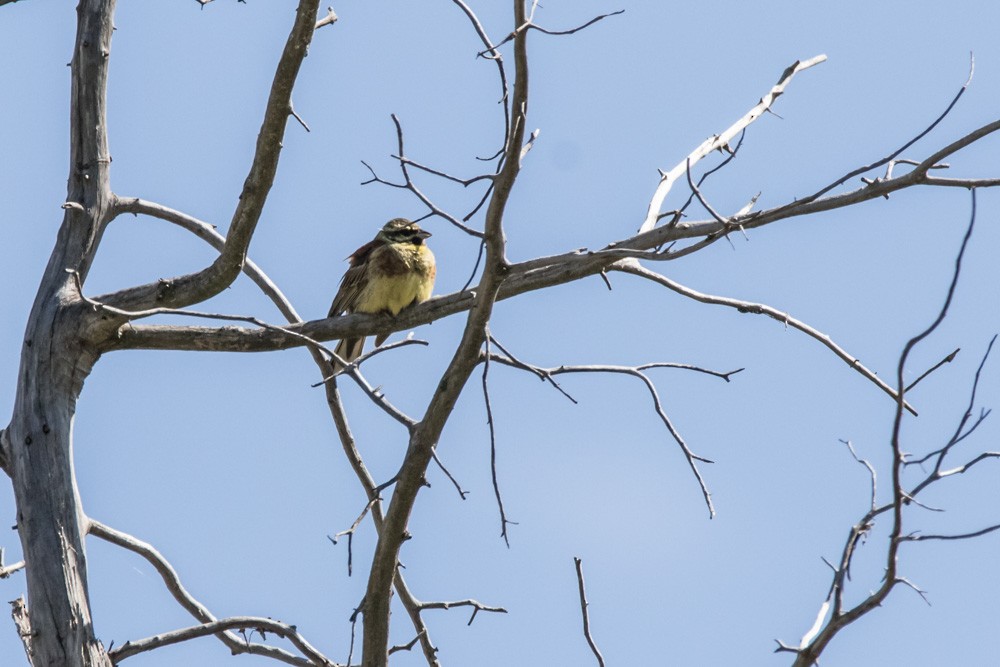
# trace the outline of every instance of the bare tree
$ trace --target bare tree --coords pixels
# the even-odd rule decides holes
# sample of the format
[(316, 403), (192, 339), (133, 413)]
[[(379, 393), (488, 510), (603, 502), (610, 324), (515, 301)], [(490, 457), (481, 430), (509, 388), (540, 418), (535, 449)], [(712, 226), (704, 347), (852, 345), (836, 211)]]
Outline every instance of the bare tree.
[[(575, 33), (613, 15), (602, 15), (574, 28), (554, 31), (535, 22), (536, 3), (514, 0), (509, 33), (492, 37), (464, 0), (452, 0), (481, 43), (481, 56), (494, 62), (504, 114), (498, 149), (485, 173), (463, 178), (414, 160), (406, 154), (402, 123), (395, 119), (399, 175), (392, 180), (371, 169), (370, 183), (407, 191), (427, 212), (463, 231), (480, 245), (481, 262), (466, 288), (407, 309), (397, 317), (361, 314), (304, 322), (285, 294), (246, 254), (275, 178), (289, 117), (306, 126), (292, 107), (292, 91), (315, 31), (337, 21), (332, 8), (321, 14), (318, 0), (301, 0), (275, 71), (252, 162), (226, 234), (188, 214), (139, 197), (116, 194), (111, 183), (106, 96), (115, 0), (81, 0), (72, 62), (70, 172), (64, 217), (27, 323), (12, 419), (2, 433), (0, 463), (13, 482), (29, 599), (14, 604), (15, 619), (32, 665), (107, 665), (171, 644), (213, 634), (232, 651), (262, 655), (294, 665), (336, 665), (289, 624), (262, 617), (216, 617), (186, 589), (171, 564), (151, 545), (84, 514), (74, 475), (72, 424), (83, 383), (105, 352), (135, 350), (258, 352), (306, 348), (313, 357), (343, 451), (367, 498), (355, 524), (343, 533), (350, 540), (360, 523), (370, 516), (378, 537), (364, 595), (351, 621), (362, 620), (361, 665), (385, 665), (393, 652), (419, 648), (430, 665), (440, 664), (423, 612), (462, 606), (477, 612), (504, 613), (504, 608), (476, 600), (422, 601), (412, 592), (399, 565), (412, 511), (431, 464), (441, 465), (435, 448), (460, 396), (479, 369), (488, 413), (490, 409), (488, 373), (494, 363), (531, 373), (565, 394), (556, 378), (568, 373), (614, 373), (636, 378), (649, 393), (655, 413), (684, 456), (711, 517), (716, 511), (700, 465), (706, 462), (674, 426), (647, 371), (666, 365), (711, 374), (728, 382), (733, 373), (662, 362), (633, 366), (599, 364), (545, 368), (515, 356), (488, 329), (496, 302), (612, 271), (637, 277), (699, 302), (765, 315), (814, 339), (896, 403), (891, 501), (879, 505), (873, 486), (871, 508), (851, 530), (817, 625), (796, 648), (781, 644), (779, 650), (795, 652), (797, 664), (811, 664), (839, 631), (878, 605), (904, 577), (896, 571), (898, 547), (908, 541), (973, 537), (969, 535), (914, 535), (903, 532), (902, 514), (925, 487), (997, 455), (986, 451), (950, 471), (942, 468), (953, 447), (980, 423), (963, 418), (951, 441), (919, 460), (904, 460), (899, 427), (909, 410), (902, 373), (909, 349), (927, 334), (916, 337), (903, 355), (895, 385), (886, 382), (822, 330), (768, 305), (700, 293), (648, 267), (691, 255), (735, 234), (785, 220), (852, 206), (913, 188), (985, 188), (1000, 185), (1000, 177), (952, 178), (935, 175), (955, 153), (1000, 130), (1000, 119), (980, 126), (916, 160), (905, 155), (914, 143), (934, 130), (966, 88), (928, 128), (897, 149), (785, 204), (757, 211), (755, 197), (734, 213), (719, 213), (700, 189), (705, 179), (736, 156), (744, 132), (773, 106), (797, 75), (825, 61), (822, 55), (792, 63), (758, 102), (730, 126), (700, 144), (670, 170), (663, 170), (637, 232), (596, 249), (576, 249), (518, 262), (509, 261), (504, 223), (509, 199), (538, 133), (529, 130), (529, 38)], [(197, 623), (109, 649), (96, 638), (89, 601), (85, 541), (87, 534), (138, 554), (153, 566), (177, 601)], [(365, 378), (360, 369), (369, 357), (422, 341), (410, 340), (382, 347), (331, 375), (329, 340), (402, 330), (465, 312), (464, 333), (421, 416), (408, 415)], [(219, 256), (199, 271), (94, 296), (85, 295), (88, 277), (107, 225), (126, 212), (150, 216), (180, 226), (214, 247)], [(337, 383), (351, 380), (388, 417), (405, 428), (408, 443), (395, 476), (380, 484), (368, 469), (352, 434)], [(855, 549), (872, 522), (884, 513), (893, 517), (884, 584), (858, 606), (845, 609), (842, 595)], [(231, 286), (242, 271), (279, 309), (288, 322), (274, 324), (257, 317), (190, 310)], [(432, 201), (417, 184), (415, 173), (481, 189), (481, 200), (464, 214), (454, 214)], [(406, 611), (414, 633), (408, 645), (390, 645), (390, 604), (394, 593)], [(142, 319), (165, 314), (245, 325), (141, 324)], [(581, 561), (576, 562), (586, 638), (602, 665), (587, 612)], [(901, 481), (904, 467), (917, 463), (929, 464), (933, 470), (912, 488)], [(666, 198), (678, 183), (690, 193), (679, 210), (664, 210)], [(289, 650), (249, 639), (268, 632), (289, 640)], [(729, 155), (721, 164), (696, 176), (702, 161), (720, 151)], [(505, 539), (508, 523), (495, 473), (494, 487)], [(709, 217), (691, 221), (684, 219), (696, 200)], [(4, 576), (23, 567), (18, 564), (2, 569)], [(860, 177), (861, 187), (843, 190)], [(947, 305), (928, 333), (944, 318)]]

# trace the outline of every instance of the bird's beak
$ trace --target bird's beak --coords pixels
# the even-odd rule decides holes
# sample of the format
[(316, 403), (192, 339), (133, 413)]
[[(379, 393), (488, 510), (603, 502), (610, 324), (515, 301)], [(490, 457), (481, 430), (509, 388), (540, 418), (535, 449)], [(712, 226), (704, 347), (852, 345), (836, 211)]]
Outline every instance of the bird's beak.
[(428, 231), (421, 229), (416, 234), (417, 238), (425, 239), (433, 235)]

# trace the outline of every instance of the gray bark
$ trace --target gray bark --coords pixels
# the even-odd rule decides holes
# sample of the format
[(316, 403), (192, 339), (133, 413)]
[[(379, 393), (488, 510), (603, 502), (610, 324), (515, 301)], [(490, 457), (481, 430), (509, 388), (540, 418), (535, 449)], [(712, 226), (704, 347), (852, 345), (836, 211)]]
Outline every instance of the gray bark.
[(105, 96), (115, 0), (83, 0), (78, 7), (78, 29), (72, 64), (70, 171), (66, 212), (28, 320), (22, 351), (14, 410), (8, 430), (8, 464), (17, 503), (17, 526), (26, 562), (27, 592), (34, 665), (109, 666), (111, 662), (95, 635), (90, 612), (84, 539), (87, 529), (74, 474), (72, 444), (73, 421), (78, 395), (98, 356), (93, 342), (100, 332), (101, 318), (81, 307), (78, 285), (86, 276), (109, 215), (111, 200), (108, 177), (109, 162), (105, 118)]

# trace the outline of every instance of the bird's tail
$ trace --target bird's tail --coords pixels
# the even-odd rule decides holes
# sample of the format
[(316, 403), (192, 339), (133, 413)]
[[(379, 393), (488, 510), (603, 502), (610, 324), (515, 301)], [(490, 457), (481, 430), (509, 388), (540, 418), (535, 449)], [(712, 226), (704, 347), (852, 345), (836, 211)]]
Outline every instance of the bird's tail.
[[(352, 362), (359, 357), (362, 353), (365, 340), (365, 337), (347, 338), (340, 340), (335, 349), (336, 354), (347, 362)], [(334, 360), (333, 365), (334, 372), (340, 371), (344, 366)]]

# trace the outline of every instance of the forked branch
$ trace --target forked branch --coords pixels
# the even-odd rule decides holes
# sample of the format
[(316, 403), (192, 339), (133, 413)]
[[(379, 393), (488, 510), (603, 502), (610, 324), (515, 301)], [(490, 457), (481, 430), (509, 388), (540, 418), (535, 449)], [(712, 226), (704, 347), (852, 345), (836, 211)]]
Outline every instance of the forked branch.
[[(875, 471), (870, 463), (859, 458), (851, 446), (851, 454), (868, 468), (872, 483), (871, 507), (851, 529), (838, 564), (832, 567), (834, 574), (830, 590), (810, 631), (805, 634), (796, 647), (779, 642), (776, 651), (795, 653), (795, 667), (809, 667), (815, 664), (832, 639), (842, 630), (882, 604), (897, 584), (907, 585), (926, 599), (925, 593), (899, 573), (899, 548), (902, 543), (926, 540), (959, 540), (970, 539), (1000, 530), (1000, 523), (966, 533), (922, 535), (918, 533), (904, 533), (903, 527), (907, 506), (926, 507), (917, 502), (917, 496), (930, 485), (964, 472), (979, 462), (1000, 457), (999, 452), (984, 452), (953, 470), (941, 471), (941, 464), (957, 442), (959, 434), (969, 435), (982, 420), (966, 428), (972, 408), (965, 410), (953, 437), (931, 455), (938, 457), (934, 471), (910, 489), (904, 484), (905, 456), (902, 441), (902, 424), (905, 408), (905, 389), (903, 379), (908, 358), (917, 345), (935, 331), (946, 317), (958, 283), (963, 257), (975, 225), (976, 211), (976, 197), (973, 189), (970, 221), (958, 252), (951, 281), (942, 306), (932, 323), (923, 331), (909, 340), (900, 355), (896, 377), (898, 391), (890, 446), (892, 455), (890, 488), (891, 500), (880, 506), (875, 505)], [(885, 573), (881, 584), (853, 607), (844, 609), (843, 598), (851, 565), (863, 538), (872, 528), (876, 519), (883, 514), (891, 516), (891, 525), (885, 545)], [(983, 366), (994, 344), (992, 340), (976, 372), (972, 392), (973, 402)]]
[(291, 96), (293, 87), (315, 30), (319, 0), (300, 0), (296, 12), (296, 17), (275, 72), (252, 163), (232, 219), (223, 249), (213, 263), (200, 271), (171, 279), (125, 289), (98, 297), (97, 301), (129, 311), (145, 310), (156, 306), (181, 307), (200, 302), (217, 294), (230, 285), (240, 273), (252, 238), (276, 174), (286, 126), (292, 110)]

